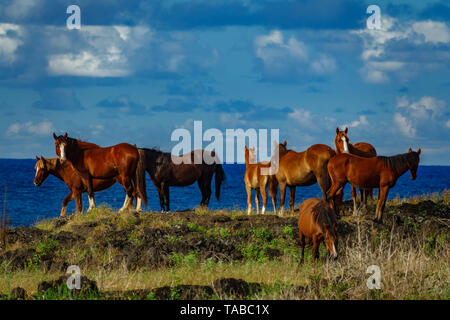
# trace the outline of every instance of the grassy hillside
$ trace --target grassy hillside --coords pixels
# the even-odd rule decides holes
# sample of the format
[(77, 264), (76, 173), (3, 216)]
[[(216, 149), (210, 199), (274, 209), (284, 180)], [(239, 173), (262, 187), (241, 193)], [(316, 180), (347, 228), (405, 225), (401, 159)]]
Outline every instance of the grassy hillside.
[[(257, 299), (450, 299), (449, 255), (450, 192), (446, 191), (439, 195), (387, 201), (383, 226), (372, 223), (376, 203), (371, 203), (366, 211), (355, 217), (349, 214), (350, 203), (346, 203), (345, 212), (338, 225), (339, 236), (339, 258), (334, 261), (325, 259), (325, 248), (321, 246), (321, 258), (317, 263), (311, 259), (311, 247), (306, 247), (304, 264), (299, 264), (301, 252), (298, 239), (297, 217), (280, 217), (269, 214), (263, 216), (236, 211), (206, 211), (198, 210), (165, 214), (150, 212), (139, 214), (114, 212), (104, 206), (84, 215), (75, 215), (38, 222), (34, 227), (21, 227), (8, 230), (6, 243), (0, 248), (0, 293), (2, 298), (21, 297), (28, 299), (60, 299), (71, 298), (94, 299), (211, 299), (234, 298)], [(77, 294), (66, 289), (64, 275), (69, 265), (78, 265), (83, 275), (83, 285), (87, 285), (86, 290)], [(382, 290), (368, 290), (366, 268), (371, 265), (377, 265), (381, 268)]]

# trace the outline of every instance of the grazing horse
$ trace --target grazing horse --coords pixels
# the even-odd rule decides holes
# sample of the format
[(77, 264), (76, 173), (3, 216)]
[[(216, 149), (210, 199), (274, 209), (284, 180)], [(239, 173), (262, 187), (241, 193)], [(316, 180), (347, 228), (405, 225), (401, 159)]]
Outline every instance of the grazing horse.
[(338, 245), (338, 237), (336, 229), (337, 221), (333, 208), (324, 200), (319, 198), (310, 198), (304, 201), (303, 201), (299, 208), (298, 224), (300, 244), (302, 248), (302, 253), (301, 264), (304, 258), (305, 238), (309, 238), (312, 239), (313, 245), (313, 252), (315, 260), (319, 258), (319, 244), (324, 241), (330, 256), (336, 259), (338, 255), (337, 249)]
[(316, 144), (311, 146), (306, 150), (302, 152), (297, 152), (286, 148), (286, 141), (274, 148), (276, 153), (278, 148), (279, 163), (277, 171), (275, 175), (277, 184), (273, 183), (273, 189), (271, 193), (276, 197), (276, 186), (279, 185), (280, 191), (280, 215), (283, 215), (286, 190), (287, 185), (290, 189), (290, 214), (292, 215), (294, 210), (296, 186), (309, 186), (318, 183), (321, 189), (324, 200), (328, 199), (326, 193), (331, 184), (327, 169), (328, 161), (337, 153), (330, 147), (323, 144)]
[[(343, 153), (347, 153), (367, 158), (376, 157), (377, 155), (375, 148), (371, 144), (363, 142), (358, 143), (354, 144), (349, 143), (349, 139), (347, 135), (348, 131), (347, 127), (344, 131), (340, 131), (339, 128), (336, 128), (336, 136), (334, 141), (336, 149), (337, 154)], [(373, 194), (373, 189), (365, 189), (367, 190), (360, 189), (361, 202), (366, 206), (367, 204), (367, 199), (370, 195), (371, 198)], [(356, 198), (356, 189), (352, 184), (351, 190), (353, 202), (353, 214), (355, 215), (357, 211)]]
[[(270, 168), (271, 164), (270, 162), (264, 162), (256, 163), (256, 158), (254, 146), (250, 149), (245, 146), (245, 157), (246, 169), (244, 179), (247, 193), (248, 215), (251, 211), (251, 197), (252, 189), (256, 190), (255, 191), (255, 201), (257, 212), (259, 214), (259, 193), (261, 193), (263, 204), (262, 210), (262, 214), (264, 214), (266, 208), (267, 202), (267, 198), (266, 188), (269, 186), (269, 194), (273, 188), (269, 185), (275, 182), (273, 180), (275, 179), (274, 175), (265, 175), (261, 173), (261, 168)], [(277, 214), (275, 197), (271, 194), (275, 214)]]
[[(212, 178), (215, 172), (215, 196), (219, 201), (221, 184), (225, 178), (225, 174), (219, 160), (214, 151), (196, 150), (182, 156), (176, 156), (154, 149), (140, 148), (139, 153), (144, 162), (144, 168), (149, 174), (152, 181), (156, 187), (160, 198), (161, 212), (170, 211), (169, 190), (169, 186), (188, 186), (197, 181), (202, 194), (202, 198), (200, 206), (208, 207), (211, 194), (211, 184)], [(210, 165), (204, 161), (206, 158), (213, 160)], [(186, 159), (190, 159), (188, 164)], [(200, 161), (197, 157), (201, 157)]]
[[(36, 172), (34, 182), (35, 186), (40, 186), (47, 178), (51, 174), (60, 179), (66, 184), (70, 191), (70, 193), (63, 199), (60, 216), (65, 216), (68, 204), (75, 198), (76, 203), (76, 213), (82, 213), (82, 193), (87, 192), (87, 186), (83, 182), (80, 175), (76, 172), (72, 165), (67, 161), (63, 163), (57, 158), (46, 159), (43, 157), (40, 158), (36, 156), (37, 162), (35, 166)], [(107, 189), (116, 183), (116, 179), (106, 179), (102, 180), (98, 179), (93, 179), (93, 186), (94, 192), (102, 191)], [(129, 209), (132, 210), (132, 203), (130, 203)]]
[(122, 143), (109, 147), (102, 148), (97, 145), (68, 137), (67, 133), (63, 136), (57, 136), (53, 133), (55, 141), (56, 153), (63, 164), (66, 161), (70, 162), (75, 170), (81, 176), (82, 182), (88, 186), (89, 205), (89, 210), (95, 208), (95, 204), (93, 182), (94, 179), (108, 180), (113, 179), (118, 181), (123, 187), (126, 193), (126, 197), (123, 205), (119, 212), (123, 211), (129, 207), (133, 200), (134, 182), (137, 190), (136, 195), (137, 195), (136, 210), (141, 211), (141, 204), (147, 205), (147, 198), (145, 184), (145, 172), (139, 154), (137, 147), (126, 143)]
[[(410, 170), (410, 176), (411, 180), (415, 180), (420, 158), (421, 148), (416, 153), (410, 149), (408, 153), (387, 157), (380, 156), (371, 158), (365, 158), (344, 153), (338, 154), (329, 161), (328, 166), (328, 170), (333, 184), (327, 194), (329, 198), (335, 196), (337, 192), (342, 190), (347, 182), (359, 188), (367, 189), (379, 188), (379, 196), (375, 216), (375, 221), (382, 224), (382, 217), (389, 189), (393, 187), (396, 183), (397, 179), (407, 171)], [(337, 207), (333, 208), (337, 211)]]

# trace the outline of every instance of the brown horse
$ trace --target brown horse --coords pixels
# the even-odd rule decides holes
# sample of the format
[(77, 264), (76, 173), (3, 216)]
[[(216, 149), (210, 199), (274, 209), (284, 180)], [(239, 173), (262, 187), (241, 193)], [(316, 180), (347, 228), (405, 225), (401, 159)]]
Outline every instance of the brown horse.
[(63, 136), (57, 136), (53, 133), (55, 141), (56, 153), (63, 164), (66, 161), (70, 162), (75, 170), (81, 176), (82, 182), (88, 186), (89, 206), (89, 210), (95, 208), (95, 204), (93, 183), (93, 179), (113, 179), (118, 181), (124, 188), (126, 193), (126, 197), (123, 205), (119, 212), (128, 209), (133, 198), (133, 182), (135, 183), (137, 191), (137, 199), (136, 210), (141, 211), (141, 204), (147, 205), (147, 198), (145, 184), (145, 172), (139, 154), (137, 147), (126, 143), (118, 144), (110, 147), (102, 148), (95, 144), (85, 142), (68, 137), (67, 133)]
[[(46, 159), (43, 157), (40, 158), (36, 156), (37, 162), (35, 166), (36, 172), (34, 182), (35, 186), (41, 186), (50, 174), (64, 181), (71, 192), (63, 199), (60, 216), (65, 216), (68, 204), (75, 198), (76, 203), (76, 213), (82, 213), (82, 193), (87, 192), (87, 186), (83, 182), (80, 175), (76, 172), (72, 165), (67, 161), (63, 163), (57, 158)], [(93, 179), (93, 188), (95, 192), (106, 190), (116, 183), (116, 179), (106, 179), (102, 180), (98, 179)], [(130, 203), (129, 209), (132, 210), (132, 203)]]
[[(196, 150), (182, 156), (174, 156), (169, 153), (164, 152), (154, 149), (140, 148), (139, 152), (144, 164), (144, 168), (149, 174), (152, 181), (156, 187), (160, 198), (161, 212), (170, 211), (169, 186), (188, 186), (197, 181), (202, 194), (202, 198), (200, 206), (208, 207), (211, 194), (211, 184), (212, 178), (215, 172), (215, 194), (218, 201), (220, 197), (220, 190), (222, 181), (226, 178), (221, 164), (214, 151)], [(214, 160), (210, 165), (204, 161), (207, 157)], [(181, 159), (189, 159), (190, 163), (182, 163)], [(199, 156), (202, 157), (199, 161), (195, 158)]]
[(313, 245), (313, 252), (315, 260), (319, 258), (319, 244), (324, 241), (329, 253), (333, 258), (337, 258), (338, 254), (338, 237), (336, 229), (337, 221), (333, 208), (324, 200), (319, 198), (311, 198), (302, 202), (299, 208), (298, 224), (300, 244), (302, 248), (302, 255), (301, 262), (303, 262), (304, 256), (305, 238), (309, 238), (312, 239)]
[(275, 175), (277, 183), (273, 185), (273, 189), (270, 193), (276, 196), (276, 186), (279, 185), (280, 191), (280, 215), (283, 215), (286, 190), (287, 185), (290, 189), (290, 214), (292, 215), (294, 210), (296, 186), (309, 186), (318, 183), (321, 189), (323, 197), (326, 201), (327, 197), (327, 192), (331, 184), (327, 168), (328, 161), (336, 154), (332, 148), (323, 144), (317, 144), (313, 145), (303, 152), (296, 152), (286, 148), (286, 141), (274, 148), (276, 153), (278, 148), (279, 163), (277, 171)]
[[(337, 154), (343, 153), (347, 153), (367, 158), (376, 157), (377, 155), (375, 148), (369, 143), (361, 142), (355, 144), (351, 144), (347, 135), (348, 131), (346, 127), (344, 131), (340, 131), (339, 128), (336, 128), (336, 136), (334, 141), (336, 149)], [(361, 202), (366, 206), (368, 197), (373, 197), (373, 189), (365, 189), (367, 190), (360, 189)], [(356, 188), (352, 185), (351, 190), (354, 207), (353, 212), (355, 216), (356, 213), (357, 206), (356, 203)]]
[[(261, 168), (270, 168), (271, 165), (270, 162), (264, 162), (256, 163), (256, 158), (255, 151), (254, 147), (248, 149), (245, 145), (245, 155), (246, 169), (244, 177), (244, 181), (246, 186), (247, 195), (248, 213), (249, 215), (251, 211), (251, 197), (252, 189), (256, 190), (255, 191), (255, 201), (257, 212), (259, 214), (259, 194), (261, 193), (263, 204), (262, 210), (262, 214), (264, 214), (266, 209), (267, 201), (267, 193), (266, 189), (269, 185), (269, 194), (273, 188), (268, 184), (274, 183), (275, 175), (265, 175), (261, 173)], [(276, 201), (275, 197), (271, 194), (275, 214), (277, 213), (276, 206)]]
[(379, 196), (375, 216), (375, 221), (382, 224), (382, 216), (389, 189), (393, 187), (396, 183), (397, 179), (407, 171), (410, 170), (412, 180), (415, 180), (420, 158), (421, 149), (414, 153), (410, 148), (408, 153), (387, 157), (380, 156), (371, 158), (365, 158), (344, 153), (338, 154), (329, 161), (328, 166), (328, 170), (333, 184), (327, 194), (329, 198), (334, 196), (344, 188), (347, 182), (359, 188), (368, 189), (379, 188)]

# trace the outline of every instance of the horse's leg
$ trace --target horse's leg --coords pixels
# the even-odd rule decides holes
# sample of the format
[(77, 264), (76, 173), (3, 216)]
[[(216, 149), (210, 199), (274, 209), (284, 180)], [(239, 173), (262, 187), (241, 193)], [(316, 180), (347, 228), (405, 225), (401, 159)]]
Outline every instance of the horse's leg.
[(62, 207), (60, 215), (62, 217), (66, 215), (67, 205), (68, 207), (69, 202), (74, 198), (73, 196), (73, 192), (71, 191), (64, 199), (62, 203)]
[(274, 213), (277, 214), (276, 198), (277, 192), (278, 183), (275, 177), (271, 177), (270, 179), (269, 177), (269, 194), (272, 198), (272, 202), (274, 210)]
[(295, 196), (296, 186), (290, 186), (290, 203), (289, 201), (290, 206), (289, 215), (293, 215), (294, 213), (295, 200)]
[(356, 188), (352, 185), (351, 187), (351, 191), (353, 202), (353, 216), (357, 216), (357, 199), (356, 201), (357, 196), (356, 192)]
[(255, 203), (257, 214), (259, 214), (259, 198), (260, 192), (259, 188), (256, 188), (255, 191)]
[(247, 200), (248, 209), (247, 210), (247, 214), (250, 215), (251, 211), (251, 194), (252, 190), (249, 184), (246, 184)]
[(319, 257), (319, 246), (320, 244), (317, 238), (317, 236), (313, 236), (312, 238), (313, 242), (313, 256), (315, 261), (317, 261)]
[(304, 261), (304, 257), (305, 241), (305, 237), (302, 233), (301, 230), (299, 233), (300, 245), (302, 249), (301, 258), (300, 264), (301, 262), (301, 265)]
[(381, 187), (380, 188), (379, 197), (376, 212), (376, 216), (375, 221), (379, 223), (382, 223), (382, 217), (384, 210), (387, 197), (389, 190), (389, 186), (383, 186)]
[(92, 209), (96, 208), (95, 198), (94, 195), (93, 186), (92, 177), (89, 175), (87, 179), (88, 190), (89, 206), (88, 211)]
[(203, 186), (204, 190), (205, 196), (204, 204), (206, 208), (208, 207), (212, 191), (211, 190), (211, 186), (212, 174), (210, 177), (204, 178)]
[(260, 189), (262, 200), (262, 209), (261, 214), (265, 215), (264, 214), (266, 209), (267, 203), (267, 195), (266, 186), (263, 182), (263, 184), (260, 184)]
[(131, 178), (127, 176), (121, 176), (121, 180), (120, 178), (123, 187), (124, 187), (126, 194), (125, 200), (123, 205), (119, 212), (123, 212), (124, 210), (128, 209), (129, 205), (133, 198), (133, 186), (131, 182)]
[(162, 189), (160, 185), (155, 185), (157, 189), (160, 201), (161, 211), (161, 213), (163, 213), (165, 208), (164, 207), (164, 194)]
[(286, 183), (284, 182), (279, 184), (280, 194), (280, 208), (279, 212), (280, 216), (283, 216), (284, 212), (284, 207), (286, 191)]
[(163, 185), (164, 199), (166, 210), (168, 213), (170, 210), (170, 200), (169, 189), (169, 185), (167, 184), (165, 184)]
[(82, 209), (83, 211), (82, 204), (82, 192), (75, 192), (74, 195), (75, 200), (76, 204), (76, 213), (78, 214), (82, 214)]

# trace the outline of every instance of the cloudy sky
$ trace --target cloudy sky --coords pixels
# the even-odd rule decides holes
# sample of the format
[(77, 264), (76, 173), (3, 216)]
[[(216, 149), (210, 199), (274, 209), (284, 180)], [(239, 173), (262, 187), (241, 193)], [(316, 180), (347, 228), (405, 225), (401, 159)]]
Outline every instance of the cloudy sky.
[[(36, 155), (55, 156), (52, 132), (62, 133), (106, 146), (127, 141), (145, 147), (157, 146), (169, 152), (176, 143), (169, 139), (175, 128), (192, 129), (194, 120), (203, 120), (203, 129), (252, 128), (280, 129), (280, 135), (294, 150), (302, 150), (315, 142), (332, 145), (336, 127), (348, 127), (351, 142), (372, 142), (379, 154), (390, 155), (406, 152), (409, 147), (423, 149), (422, 164), (450, 165), (450, 6), (448, 1), (415, 1), (257, 0), (130, 1), (124, 0), (5, 0), (0, 5), (0, 158), (31, 158)], [(81, 30), (70, 30), (66, 28), (67, 6), (77, 4), (81, 9)], [(366, 7), (376, 3), (381, 9), (381, 30), (368, 30)]]

